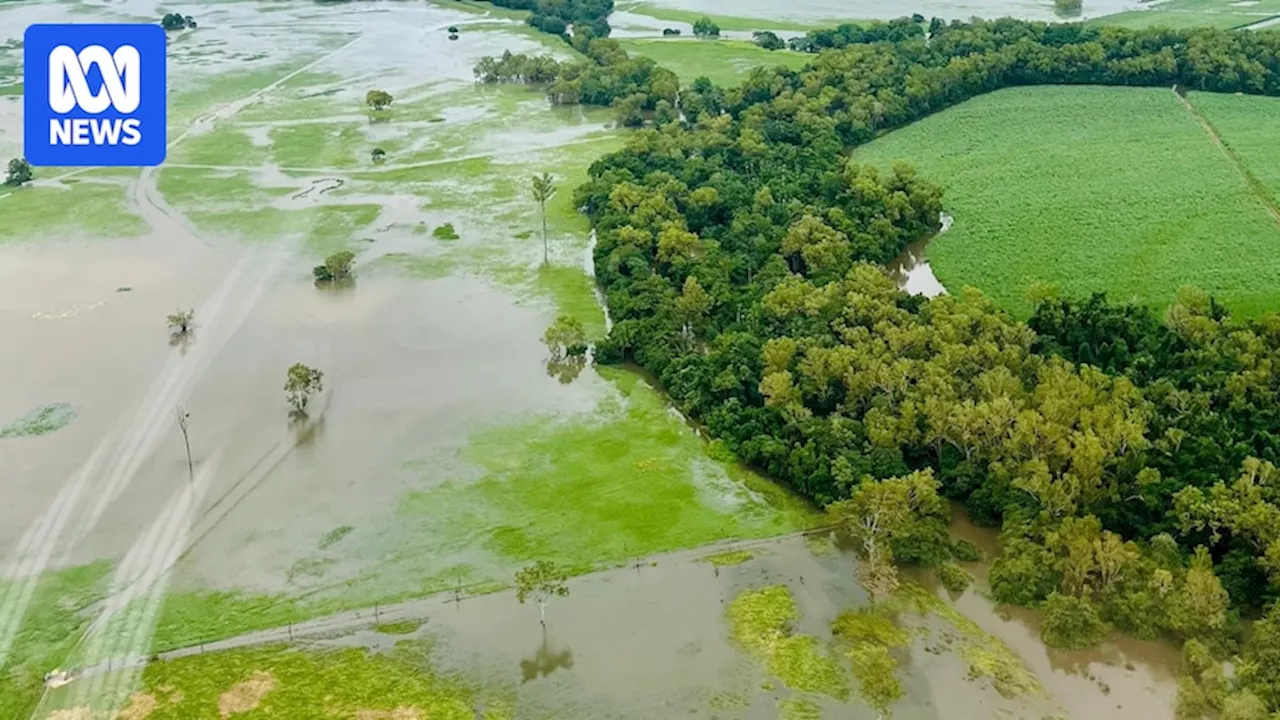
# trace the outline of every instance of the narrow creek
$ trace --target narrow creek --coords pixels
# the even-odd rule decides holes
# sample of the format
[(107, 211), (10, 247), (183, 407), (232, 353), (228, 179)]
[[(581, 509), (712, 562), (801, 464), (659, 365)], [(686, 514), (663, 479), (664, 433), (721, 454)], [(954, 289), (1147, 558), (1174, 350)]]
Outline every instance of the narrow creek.
[(934, 297), (947, 292), (935, 275), (926, 257), (926, 249), (936, 238), (949, 231), (954, 221), (954, 217), (944, 212), (940, 216), (940, 228), (936, 234), (924, 237), (909, 244), (899, 255), (886, 265), (886, 270), (902, 290), (914, 295), (922, 295), (926, 297)]

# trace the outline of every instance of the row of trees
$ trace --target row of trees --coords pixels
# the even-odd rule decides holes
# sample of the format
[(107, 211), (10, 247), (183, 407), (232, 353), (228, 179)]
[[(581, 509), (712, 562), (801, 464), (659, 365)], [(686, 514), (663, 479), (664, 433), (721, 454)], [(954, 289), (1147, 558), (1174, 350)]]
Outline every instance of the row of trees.
[(584, 43), (590, 39), (608, 37), (611, 31), (608, 20), (614, 9), (614, 0), (487, 0), (494, 5), (506, 8), (531, 11), (527, 23), (544, 32), (567, 37), (571, 28), (575, 47), (580, 42)]
[[(1280, 611), (1267, 611), (1280, 591), (1280, 376), (1280, 317), (1238, 322), (1204, 294), (1182, 293), (1163, 318), (1104, 298), (1044, 300), (1029, 323), (1014, 321), (974, 289), (930, 300), (901, 293), (879, 265), (937, 227), (942, 193), (905, 165), (884, 173), (846, 160), (849, 149), (893, 127), (999, 87), (1031, 83), (1180, 84), (1212, 90), (1280, 94), (1280, 34), (1121, 29), (1011, 21), (934, 24), (928, 39), (914, 20), (868, 26), (885, 37), (857, 38), (844, 28), (808, 38), (832, 46), (801, 71), (761, 68), (740, 87), (725, 91), (703, 78), (684, 90), (668, 87), (663, 70), (596, 40), (588, 63), (550, 66), (540, 59), (509, 55), (486, 66), (482, 79), (549, 83), (553, 101), (615, 104), (657, 127), (636, 132), (626, 148), (596, 162), (573, 201), (590, 215), (597, 233), (596, 268), (616, 324), (595, 350), (597, 361), (636, 361), (659, 378), (675, 401), (739, 456), (834, 510), (861, 544), (864, 580), (873, 591), (892, 589), (892, 561), (937, 564), (958, 554), (945, 534), (946, 497), (964, 503), (978, 522), (1003, 525), (1003, 555), (991, 569), (992, 590), (1000, 600), (1045, 608), (1045, 640), (1063, 646), (1087, 645), (1112, 625), (1141, 636), (1181, 639), (1197, 662), (1186, 696), (1217, 708), (1280, 710)], [(1265, 613), (1247, 643), (1240, 646), (1239, 619), (1248, 612)], [(1215, 659), (1239, 652), (1235, 679), (1225, 679)]]

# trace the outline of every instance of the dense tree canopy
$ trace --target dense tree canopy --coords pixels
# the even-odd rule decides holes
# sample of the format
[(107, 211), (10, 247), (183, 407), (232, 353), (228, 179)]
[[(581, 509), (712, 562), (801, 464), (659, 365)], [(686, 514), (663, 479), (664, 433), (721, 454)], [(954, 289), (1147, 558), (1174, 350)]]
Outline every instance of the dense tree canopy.
[[(903, 164), (886, 172), (851, 162), (847, 151), (885, 131), (998, 87), (1042, 83), (1187, 86), (1210, 90), (1280, 95), (1280, 33), (1115, 28), (1013, 21), (933, 22), (927, 39), (919, 23), (905, 20), (810, 33), (796, 47), (824, 51), (802, 70), (757, 69), (740, 88), (720, 89), (703, 77), (682, 91), (671, 74), (646, 59), (630, 58), (610, 40), (591, 41), (585, 62), (567, 63), (510, 55), (480, 63), (479, 79), (547, 83), (552, 101), (616, 105), (625, 124), (642, 127), (624, 149), (597, 161), (574, 197), (599, 234), (595, 266), (616, 324), (594, 353), (599, 362), (635, 361), (658, 377), (674, 401), (738, 456), (840, 514), (871, 561), (941, 562), (948, 556), (935, 506), (892, 517), (882, 512), (891, 498), (936, 492), (964, 504), (979, 523), (1003, 524), (1003, 554), (991, 569), (992, 592), (1002, 601), (1046, 606), (1046, 636), (1062, 646), (1094, 641), (1110, 624), (1141, 636), (1166, 635), (1219, 655), (1234, 648), (1241, 614), (1266, 609), (1280, 588), (1280, 316), (1238, 321), (1203, 293), (1183, 291), (1163, 317), (1103, 298), (1043, 300), (1029, 323), (1017, 322), (969, 287), (931, 300), (902, 293), (879, 265), (939, 227), (940, 189)], [(1274, 611), (1245, 646), (1230, 702), (1280, 708), (1279, 633)], [(1223, 709), (1228, 693), (1206, 691), (1206, 702)], [(891, 525), (865, 525), (878, 508)], [(1194, 682), (1215, 683), (1207, 669)]]
[(572, 28), (575, 41), (607, 37), (612, 31), (607, 21), (614, 8), (614, 0), (486, 0), (497, 6), (518, 10), (530, 10), (531, 14), (526, 22), (530, 25), (550, 34), (565, 35)]

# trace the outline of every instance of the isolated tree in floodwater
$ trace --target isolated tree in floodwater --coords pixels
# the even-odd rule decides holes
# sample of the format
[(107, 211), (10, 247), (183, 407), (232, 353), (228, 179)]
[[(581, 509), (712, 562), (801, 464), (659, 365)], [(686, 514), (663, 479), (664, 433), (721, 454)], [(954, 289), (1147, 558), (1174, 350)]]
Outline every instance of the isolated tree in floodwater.
[(29, 182), (33, 179), (33, 174), (31, 165), (23, 158), (14, 158), (9, 161), (7, 175), (4, 183), (6, 186), (17, 187)]
[(533, 176), (532, 181), (532, 195), (535, 201), (539, 203), (542, 217), (542, 234), (544, 242), (544, 265), (549, 263), (549, 255), (547, 233), (546, 202), (556, 194), (556, 187), (551, 176), (545, 172), (540, 176)]
[(371, 109), (375, 110), (382, 110), (390, 106), (394, 99), (392, 95), (382, 90), (375, 89), (369, 91), (366, 95), (366, 102)]
[(383, 148), (377, 147), (371, 151), (371, 160), (375, 163), (380, 163), (386, 158), (386, 152)]
[(576, 357), (584, 355), (586, 351), (586, 337), (585, 330), (580, 320), (570, 314), (560, 314), (556, 320), (546, 331), (543, 340), (555, 360), (567, 356)]
[(167, 322), (171, 335), (178, 336), (183, 336), (188, 334), (193, 326), (194, 312), (193, 308), (185, 311), (180, 310), (167, 316)]
[(287, 377), (284, 389), (288, 401), (297, 413), (305, 413), (305, 409), (312, 396), (323, 390), (323, 372), (300, 363), (296, 363), (287, 370)]
[(566, 583), (568, 573), (552, 562), (541, 560), (516, 572), (515, 577), (517, 599), (522, 605), (530, 598), (537, 600), (540, 608), (540, 622), (545, 628), (545, 608), (549, 599), (554, 596), (566, 596), (570, 593)]
[(720, 27), (713, 21), (709, 17), (703, 16), (693, 24), (693, 31), (694, 35), (700, 38), (719, 37), (721, 32)]
[(354, 253), (344, 250), (332, 254), (326, 258), (323, 264), (313, 268), (313, 275), (317, 283), (326, 282), (339, 282), (350, 279), (352, 266), (354, 258)]

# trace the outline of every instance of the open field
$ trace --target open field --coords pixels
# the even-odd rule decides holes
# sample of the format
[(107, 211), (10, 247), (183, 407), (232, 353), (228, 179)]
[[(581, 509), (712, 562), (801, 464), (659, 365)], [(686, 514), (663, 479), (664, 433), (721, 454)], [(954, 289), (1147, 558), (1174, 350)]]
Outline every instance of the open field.
[[(1173, 93), (1167, 90), (1082, 87), (1036, 87), (1000, 91), (971, 101), (894, 132), (854, 152), (856, 160), (884, 167), (900, 159), (914, 164), (924, 176), (945, 186), (944, 205), (955, 218), (952, 229), (928, 248), (928, 257), (941, 282), (953, 290), (972, 284), (1018, 314), (1030, 312), (1026, 291), (1043, 282), (1074, 295), (1096, 291), (1162, 308), (1181, 286), (1191, 284), (1212, 292), (1234, 310), (1251, 315), (1280, 307), (1280, 262), (1273, 250), (1280, 241), (1280, 225), (1227, 157)], [(1272, 99), (1257, 105), (1254, 123), (1280, 132), (1280, 103)]]
[[(937, 16), (945, 19), (994, 18), (1007, 16), (1032, 20), (1060, 20), (1052, 1), (1044, 0), (927, 0), (908, 5), (892, 0), (869, 0), (855, 4), (844, 0), (795, 0), (791, 2), (779, 2), (775, 0), (738, 0), (732, 4), (719, 0), (644, 0), (635, 8), (628, 8), (621, 2), (618, 9), (691, 22), (704, 14), (726, 16), (723, 28), (741, 30), (766, 29), (808, 29), (861, 19), (891, 19), (918, 12), (927, 18)], [(1092, 17), (1141, 8), (1142, 4), (1135, 0), (1089, 0), (1084, 3), (1084, 16)]]
[(699, 76), (705, 76), (722, 87), (738, 86), (756, 67), (768, 67), (783, 65), (797, 70), (812, 60), (812, 55), (788, 51), (767, 51), (745, 40), (698, 40), (689, 38), (669, 40), (657, 39), (632, 39), (620, 41), (628, 52), (652, 58), (661, 65), (677, 73), (683, 82), (691, 82)]
[(1276, 140), (1280, 127), (1275, 114), (1280, 110), (1280, 102), (1273, 98), (1205, 93), (1189, 93), (1189, 100), (1219, 134), (1222, 139), (1270, 195), (1273, 202), (1280, 197), (1280, 143)]
[(1157, 26), (1180, 28), (1207, 26), (1227, 29), (1245, 27), (1280, 15), (1280, 0), (1248, 0), (1241, 2), (1234, 0), (1165, 0), (1150, 3), (1141, 9), (1128, 11), (1092, 19), (1095, 23), (1135, 28)]

